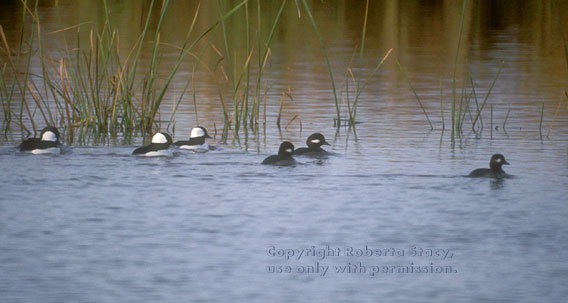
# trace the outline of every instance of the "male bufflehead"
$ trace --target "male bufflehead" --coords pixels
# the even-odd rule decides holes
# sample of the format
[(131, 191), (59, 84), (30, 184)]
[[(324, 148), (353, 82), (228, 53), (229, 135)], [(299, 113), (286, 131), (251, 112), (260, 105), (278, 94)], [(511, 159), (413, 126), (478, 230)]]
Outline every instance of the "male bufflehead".
[(50, 154), (61, 153), (61, 143), (59, 142), (60, 136), (58, 131), (55, 127), (50, 126), (43, 128), (40, 134), (40, 138), (29, 138), (22, 142), (19, 146), (20, 151), (25, 152), (30, 152), (34, 154)]
[(294, 146), (291, 142), (285, 141), (279, 147), (278, 155), (272, 155), (263, 160), (262, 164), (267, 164), (283, 166), (292, 165), (296, 163), (292, 155), (294, 151)]
[(206, 128), (199, 126), (192, 129), (189, 141), (178, 141), (174, 143), (181, 149), (187, 149), (192, 150), (196, 152), (207, 152), (210, 148), (208, 144), (205, 141), (206, 138), (211, 138), (207, 133)]
[(303, 155), (315, 157), (330, 154), (320, 147), (323, 145), (330, 145), (325, 139), (325, 137), (320, 133), (314, 133), (308, 137), (306, 143), (308, 147), (299, 148), (294, 151), (294, 155)]
[(152, 141), (150, 145), (144, 146), (138, 148), (133, 151), (132, 155), (152, 157), (159, 156), (171, 156), (174, 154), (170, 148), (170, 146), (174, 143), (170, 135), (166, 133), (162, 132), (158, 132), (152, 137)]
[(469, 177), (474, 177), (497, 178), (507, 178), (511, 175), (506, 174), (504, 170), (502, 169), (502, 165), (509, 165), (505, 158), (502, 154), (495, 154), (491, 157), (490, 164), (490, 168), (481, 168), (473, 170), (469, 175)]

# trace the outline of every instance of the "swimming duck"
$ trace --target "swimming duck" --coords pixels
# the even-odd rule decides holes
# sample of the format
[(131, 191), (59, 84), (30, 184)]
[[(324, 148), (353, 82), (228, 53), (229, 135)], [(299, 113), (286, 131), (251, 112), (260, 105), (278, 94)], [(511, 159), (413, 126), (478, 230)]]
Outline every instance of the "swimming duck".
[(61, 149), (62, 144), (58, 141), (60, 140), (60, 135), (56, 127), (49, 126), (42, 129), (39, 138), (30, 138), (23, 141), (19, 146), (19, 150), (22, 152), (30, 152), (33, 154), (57, 154), (62, 152)]
[(204, 127), (200, 126), (193, 128), (190, 135), (190, 139), (186, 141), (178, 141), (174, 144), (181, 149), (187, 149), (192, 150), (196, 152), (206, 152), (210, 150), (210, 146), (205, 142), (205, 139), (211, 138)]
[(164, 132), (158, 132), (152, 137), (152, 141), (150, 145), (144, 146), (137, 148), (133, 151), (132, 155), (152, 157), (159, 156), (172, 156), (173, 152), (170, 148), (171, 145), (173, 145), (173, 141), (170, 135)]
[(502, 169), (502, 165), (509, 165), (505, 158), (502, 154), (494, 154), (490, 160), (490, 168), (479, 168), (472, 171), (468, 176), (471, 177), (499, 178), (504, 178), (511, 177)]
[(279, 150), (277, 155), (272, 155), (263, 160), (262, 164), (268, 164), (272, 165), (285, 166), (292, 165), (296, 163), (292, 155), (294, 151), (294, 146), (291, 142), (285, 141), (280, 145)]
[(294, 155), (302, 155), (314, 157), (330, 154), (320, 147), (323, 145), (330, 145), (325, 139), (325, 137), (320, 133), (314, 133), (308, 137), (306, 143), (308, 147), (303, 147), (299, 148), (294, 151)]

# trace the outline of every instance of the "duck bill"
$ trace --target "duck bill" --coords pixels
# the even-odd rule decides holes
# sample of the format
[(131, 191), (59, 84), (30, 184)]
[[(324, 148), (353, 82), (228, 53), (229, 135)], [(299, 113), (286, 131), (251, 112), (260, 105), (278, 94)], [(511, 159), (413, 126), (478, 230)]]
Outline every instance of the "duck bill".
[(206, 134), (205, 133), (205, 138), (212, 138), (210, 135)]
[(510, 163), (505, 160), (503, 164), (506, 165), (510, 165)]
[(332, 144), (327, 143), (329, 142), (323, 141), (325, 142), (321, 145), (326, 145), (330, 146)]

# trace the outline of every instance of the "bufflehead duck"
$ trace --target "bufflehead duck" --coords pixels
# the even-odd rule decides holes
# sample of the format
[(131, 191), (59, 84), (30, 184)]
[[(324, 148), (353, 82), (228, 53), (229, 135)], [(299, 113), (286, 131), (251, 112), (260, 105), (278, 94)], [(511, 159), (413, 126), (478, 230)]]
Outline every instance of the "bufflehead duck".
[(330, 145), (325, 139), (325, 137), (320, 133), (314, 133), (308, 137), (306, 143), (308, 147), (299, 148), (294, 151), (294, 155), (300, 155), (313, 156), (311, 157), (325, 155), (330, 154), (320, 147), (323, 145)]
[(511, 175), (506, 174), (504, 170), (502, 169), (502, 165), (509, 165), (505, 158), (502, 154), (495, 154), (491, 157), (490, 164), (490, 168), (481, 168), (473, 170), (469, 175), (469, 177), (475, 177), (498, 178), (507, 178)]
[(174, 143), (170, 135), (166, 133), (162, 132), (158, 132), (152, 137), (152, 141), (150, 145), (140, 147), (134, 150), (132, 154), (133, 155), (152, 157), (157, 156), (171, 156), (174, 154), (170, 148), (170, 146)]
[(192, 129), (189, 141), (178, 141), (174, 143), (181, 149), (187, 149), (192, 150), (196, 152), (206, 152), (210, 149), (209, 145), (204, 140), (211, 137), (207, 134), (206, 128), (199, 126)]
[(19, 146), (20, 151), (25, 152), (30, 152), (34, 154), (48, 154), (61, 153), (61, 144), (59, 141), (60, 135), (58, 131), (55, 127), (50, 126), (43, 128), (40, 134), (40, 138), (29, 138), (22, 142)]
[(267, 164), (283, 166), (296, 164), (292, 155), (294, 151), (294, 146), (291, 142), (285, 141), (279, 147), (278, 155), (272, 155), (263, 160), (262, 164)]

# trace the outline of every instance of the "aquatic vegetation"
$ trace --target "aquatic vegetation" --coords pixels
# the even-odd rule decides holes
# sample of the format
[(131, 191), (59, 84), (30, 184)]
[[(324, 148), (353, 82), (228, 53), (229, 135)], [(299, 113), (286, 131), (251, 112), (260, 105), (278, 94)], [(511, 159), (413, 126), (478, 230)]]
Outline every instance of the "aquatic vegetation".
[[(136, 42), (127, 55), (121, 54), (118, 29), (113, 26), (106, 0), (104, 0), (105, 21), (102, 29), (90, 29), (87, 42), (82, 39), (86, 23), (47, 33), (53, 35), (75, 30), (77, 34), (72, 47), (66, 47), (61, 51), (65, 54), (59, 59), (55, 59), (45, 53), (43, 45), (44, 37), (37, 7), (37, 0), (34, 8), (28, 7), (27, 2), (23, 3), (23, 14), (32, 18), (32, 27), (28, 29), (22, 24), (22, 35), (15, 63), (10, 52), (11, 48), (0, 26), (0, 35), (9, 60), (1, 67), (0, 86), (4, 119), (2, 127), (6, 133), (14, 122), (27, 133), (37, 132), (36, 111), (38, 111), (46, 124), (57, 125), (65, 128), (68, 134), (68, 143), (72, 143), (76, 134), (79, 141), (84, 141), (89, 133), (115, 136), (119, 133), (128, 133), (136, 131), (150, 132), (161, 128), (159, 117), (160, 107), (173, 79), (187, 55), (192, 55), (191, 50), (197, 43), (217, 26), (243, 6), (247, 1), (242, 2), (226, 13), (220, 16), (219, 21), (211, 26), (194, 40), (189, 40), (199, 13), (199, 5), (194, 14), (192, 23), (181, 46), (176, 46), (179, 53), (165, 79), (159, 77), (164, 68), (159, 64), (163, 45), (160, 41), (160, 31), (170, 0), (163, 1), (155, 29), (150, 56), (147, 62), (142, 62), (142, 49), (148, 39), (151, 16), (155, 1), (150, 2), (142, 31)], [(13, 113), (12, 106), (15, 96), (15, 92), (19, 92), (21, 108), (19, 113)], [(41, 68), (41, 75), (34, 74), (31, 70), (31, 60), (39, 60)], [(137, 79), (142, 64), (149, 65), (144, 67), (147, 71), (143, 79)], [(25, 50), (23, 36), (27, 29), (31, 35), (27, 38), (29, 49)], [(28, 104), (29, 94), (35, 103), (34, 109)], [(29, 130), (24, 120), (31, 124), (32, 130)], [(34, 48), (34, 41), (37, 42), (38, 52)], [(26, 63), (22, 69), (20, 62)], [(188, 88), (187, 84), (182, 93)]]
[[(161, 42), (161, 32), (170, 4), (169, 0), (162, 1), (158, 11), (153, 8), (158, 5), (155, 0), (150, 1), (146, 13), (141, 20), (141, 31), (132, 46), (125, 52), (121, 44), (118, 26), (114, 23), (107, 0), (103, 0), (104, 22), (98, 28), (87, 22), (45, 33), (41, 23), (36, 0), (33, 7), (24, 0), (22, 14), (32, 22), (27, 28), (24, 17), (17, 56), (7, 53), (8, 62), (0, 67), (0, 94), (4, 116), (2, 127), (6, 133), (16, 124), (28, 134), (37, 132), (37, 120), (42, 119), (44, 123), (61, 127), (67, 134), (68, 142), (84, 143), (87, 138), (141, 132), (146, 135), (163, 128), (162, 122), (168, 121), (166, 129), (175, 129), (175, 116), (184, 96), (191, 89), (196, 120), (198, 115), (194, 84), (194, 73), (205, 55), (217, 54), (218, 58), (213, 68), (205, 67), (214, 77), (224, 118), (221, 140), (226, 143), (230, 130), (233, 130), (233, 140), (238, 140), (240, 130), (258, 132), (261, 108), (264, 103), (264, 117), (262, 124), (266, 129), (266, 99), (269, 88), (266, 75), (270, 66), (271, 45), (288, 0), (282, 0), (274, 19), (266, 21), (261, 18), (262, 2), (256, 0), (256, 9), (248, 6), (252, 1), (245, 0), (225, 10), (226, 3), (218, 1), (218, 20), (203, 32), (195, 34), (194, 29), (200, 14), (199, 4), (192, 14), (192, 21), (185, 37), (179, 45)], [(174, 103), (171, 116), (166, 120), (160, 119), (161, 107), (178, 71), (188, 57), (193, 61), (192, 73)], [(308, 3), (295, 1), (299, 19), (302, 6), (320, 44), (329, 74), (337, 116), (337, 127), (341, 124), (339, 102), (332, 70), (325, 43)], [(355, 124), (359, 95), (368, 82), (362, 83), (362, 65), (369, 4), (367, 0), (363, 26), (359, 59), (359, 71), (356, 75), (356, 91), (353, 106), (347, 105), (350, 124)], [(246, 53), (243, 58), (234, 49), (226, 25), (230, 18), (237, 18), (242, 29), (232, 29), (232, 33), (239, 30), (245, 39)], [(75, 32), (75, 39), (61, 49), (59, 58), (53, 57), (44, 42), (51, 35), (69, 35)], [(195, 45), (218, 31), (222, 34), (223, 48), (212, 43), (195, 54)], [(172, 66), (165, 66), (160, 59), (170, 47), (178, 51)], [(367, 78), (374, 76), (390, 54), (391, 48)], [(1, 27), (0, 34), (5, 49), (10, 53), (11, 47)], [(32, 62), (37, 60), (42, 69), (39, 75), (31, 72)], [(221, 77), (229, 82), (231, 94), (229, 98), (224, 95), (227, 90), (221, 83)], [(14, 97), (21, 98), (19, 112), (13, 112)], [(279, 127), (284, 103), (282, 99), (278, 114), (277, 126)], [(296, 113), (286, 126), (297, 120), (302, 123), (300, 115)], [(266, 25), (270, 28), (264, 40), (261, 33)], [(257, 56), (256, 70), (252, 70), (253, 55)], [(293, 100), (290, 92), (284, 92), (289, 98)], [(249, 16), (254, 10), (257, 18)], [(252, 38), (256, 37), (256, 47)]]
[(404, 76), (411, 89), (419, 104), (427, 120), (431, 130), (433, 129), (433, 128), (432, 124), (424, 107), (419, 97), (411, 83), (406, 73), (398, 61), (397, 60), (397, 64), (401, 72)]
[[(487, 104), (489, 97), (503, 68), (504, 62), (502, 62), (488, 89), (482, 102), (479, 105), (476, 92), (476, 85), (473, 77), (470, 72), (462, 80), (461, 92), (458, 95), (457, 91), (459, 88), (457, 83), (458, 57), (460, 50), (467, 3), (467, 0), (464, 0), (462, 4), (462, 12), (455, 56), (454, 61), (453, 75), (451, 79), (451, 105), (450, 109), (451, 119), (451, 137), (452, 141), (463, 134), (463, 128), (466, 118), (466, 114), (469, 114), (471, 125), (471, 131), (475, 133), (480, 133), (483, 129), (483, 124), (481, 116), (483, 110)], [(435, 129), (419, 96), (402, 65), (397, 61), (398, 68), (403, 75), (419, 105), (429, 125), (431, 130)], [(443, 86), (441, 78), (440, 80), (440, 109), (442, 124), (442, 130), (445, 129), (443, 93)], [(474, 115), (472, 115), (470, 107), (470, 100), (475, 100), (476, 108)], [(510, 108), (503, 124), (504, 128), (510, 112)], [(493, 109), (491, 105), (491, 125), (493, 120), (492, 117)], [(490, 129), (492, 138), (493, 125)]]
[[(20, 2), (22, 18), (19, 39), (0, 26), (0, 50), (3, 60), (0, 64), (0, 97), (3, 133), (17, 133), (24, 137), (38, 132), (38, 125), (53, 125), (61, 128), (67, 142), (80, 144), (143, 136), (147, 142), (153, 132), (166, 131), (175, 134), (176, 127), (188, 112), (196, 119), (191, 123), (221, 130), (220, 140), (225, 143), (232, 138), (234, 144), (240, 144), (239, 136), (244, 134), (245, 145), (250, 132), (258, 138), (261, 127), (267, 128), (267, 115), (275, 118), (278, 130), (299, 126), (301, 132), (308, 116), (298, 106), (295, 88), (276, 81), (271, 73), (274, 64), (278, 73), (285, 71), (287, 77), (295, 77), (293, 65), (302, 65), (295, 57), (284, 63), (280, 53), (289, 51), (280, 44), (274, 49), (273, 42), (293, 45), (298, 39), (297, 29), (287, 29), (298, 24), (318, 61), (318, 72), (324, 83), (317, 95), (326, 103), (316, 110), (332, 114), (335, 127), (348, 126), (357, 139), (355, 125), (368, 121), (357, 121), (360, 104), (369, 85), (376, 94), (381, 94), (379, 85), (374, 85), (374, 79), (394, 50), (381, 41), (377, 42), (371, 30), (384, 25), (373, 17), (373, 7), (380, 5), (367, 0), (357, 5), (357, 18), (349, 27), (355, 29), (352, 41), (341, 43), (341, 57), (352, 51), (351, 61), (346, 65), (343, 84), (337, 81), (338, 66), (336, 41), (328, 38), (325, 26), (329, 20), (321, 20), (322, 9), (330, 8), (317, 2), (283, 0), (270, 4), (261, 1), (241, 0), (235, 2), (219, 1), (190, 5), (183, 17), (190, 16), (182, 31), (174, 26), (174, 38), (168, 37), (174, 19), (174, 1), (147, 0), (141, 7), (136, 29), (125, 33), (112, 1), (104, 0), (92, 7), (101, 8), (96, 19), (64, 27), (46, 30), (51, 25), (40, 15), (39, 0)], [(516, 116), (514, 109), (492, 106), (489, 97), (503, 69), (503, 62), (490, 85), (482, 78), (484, 97), (478, 97), (479, 88), (474, 80), (474, 72), (463, 63), (462, 36), (467, 36), (467, 25), (471, 23), (465, 16), (468, 1), (464, 0), (462, 6), (451, 11), (456, 17), (455, 30), (460, 23), (455, 52), (450, 46), (450, 61), (454, 58), (451, 80), (451, 98), (444, 100), (442, 80), (440, 80), (440, 110), (442, 131), (446, 128), (445, 115), (451, 118), (452, 140), (470, 129), (477, 135), (484, 130), (483, 120), (490, 108), (496, 110), (496, 124), (505, 128), (510, 115)], [(439, 127), (429, 102), (420, 96), (421, 87), (412, 83), (410, 69), (403, 67), (404, 58), (400, 56), (395, 76), (404, 76), (431, 130)], [(209, 118), (213, 111), (216, 120), (203, 123), (205, 104)], [(540, 133), (544, 124), (544, 110), (541, 110)], [(205, 101), (197, 100), (204, 95), (211, 98)], [(568, 63), (568, 48), (564, 39), (566, 57)], [(60, 44), (48, 43), (51, 38)]]

